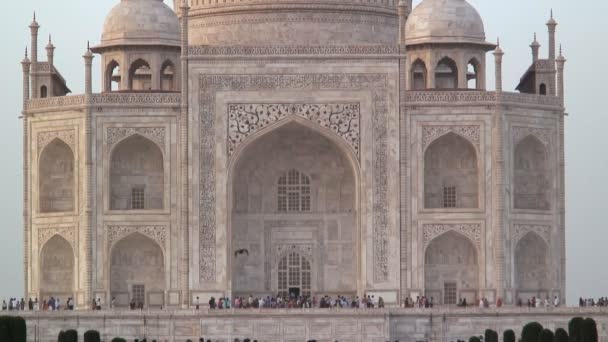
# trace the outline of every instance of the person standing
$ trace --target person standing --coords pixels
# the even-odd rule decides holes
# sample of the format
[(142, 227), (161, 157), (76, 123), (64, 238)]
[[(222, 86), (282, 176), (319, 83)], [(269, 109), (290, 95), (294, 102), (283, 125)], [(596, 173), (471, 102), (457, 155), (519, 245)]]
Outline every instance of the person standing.
[(196, 310), (199, 310), (200, 304), (199, 297), (197, 296), (195, 300), (195, 306)]

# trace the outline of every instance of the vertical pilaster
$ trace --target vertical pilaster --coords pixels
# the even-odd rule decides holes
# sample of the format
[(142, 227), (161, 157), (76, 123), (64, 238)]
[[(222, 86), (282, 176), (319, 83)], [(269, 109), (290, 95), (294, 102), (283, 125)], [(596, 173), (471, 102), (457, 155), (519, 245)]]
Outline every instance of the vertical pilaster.
[(504, 291), (505, 267), (504, 263), (505, 247), (506, 216), (505, 200), (506, 196), (505, 143), (505, 120), (502, 105), (501, 107), (502, 84), (502, 59), (504, 54), (498, 43), (498, 45), (494, 53), (495, 59), (496, 89), (496, 104), (492, 119), (492, 153), (493, 175), (492, 208), (494, 208), (492, 224), (493, 250), (495, 265), (494, 279), (495, 279), (496, 298), (504, 299)]
[(79, 231), (85, 234), (85, 244), (84, 248), (86, 252), (84, 285), (83, 283), (84, 290), (84, 303), (78, 303), (80, 307), (86, 308), (88, 304), (93, 298), (92, 279), (93, 275), (92, 272), (93, 266), (92, 262), (93, 254), (93, 233), (95, 229), (93, 219), (93, 193), (92, 189), (93, 183), (93, 160), (92, 156), (93, 152), (92, 115), (92, 65), (93, 55), (87, 43), (87, 50), (83, 56), (85, 67), (85, 93), (86, 99), (85, 126), (84, 130), (85, 156), (84, 164), (85, 164), (83, 179), (84, 198), (83, 228)]
[(22, 106), (23, 128), (23, 223), (24, 245), (24, 284), (25, 288), (24, 293), (25, 298), (29, 297), (32, 287), (29, 280), (30, 280), (31, 272), (29, 265), (30, 259), (30, 240), (29, 203), (29, 145), (28, 122), (28, 118), (26, 110), (27, 106), (27, 102), (30, 98), (30, 71), (31, 63), (27, 55), (27, 50), (26, 48), (25, 56), (22, 62), (21, 61), (23, 72), (23, 88), (22, 92), (23, 100)]
[[(565, 230), (565, 221), (566, 217), (565, 212), (565, 150), (564, 146), (565, 140), (565, 109), (563, 109), (559, 116), (559, 190), (558, 206), (559, 218), (559, 229), (560, 239), (559, 237), (561, 255), (560, 262), (559, 283), (561, 299), (565, 305), (566, 297), (566, 278), (565, 274), (566, 268), (566, 253)], [(562, 109), (565, 105), (564, 99), (564, 67), (566, 60), (562, 54), (561, 47), (560, 48), (560, 54), (557, 60), (557, 77), (558, 95), (561, 101)]]
[(189, 271), (190, 245), (189, 212), (189, 195), (188, 158), (189, 154), (188, 121), (189, 117), (188, 94), (188, 23), (189, 7), (186, 0), (183, 0), (181, 4), (181, 99), (180, 130), (181, 170), (181, 180), (182, 190), (181, 203), (180, 228), (183, 240), (180, 273), (181, 277), (180, 282), (183, 307), (189, 307), (190, 303), (189, 287), (190, 279)]

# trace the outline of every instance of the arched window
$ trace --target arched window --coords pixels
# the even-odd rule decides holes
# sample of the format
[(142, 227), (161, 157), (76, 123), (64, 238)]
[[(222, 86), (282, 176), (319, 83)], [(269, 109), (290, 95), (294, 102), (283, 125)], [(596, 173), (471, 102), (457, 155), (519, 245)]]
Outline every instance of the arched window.
[(74, 156), (70, 147), (60, 139), (55, 139), (43, 149), (39, 161), (39, 207), (41, 213), (66, 212), (74, 210)]
[(40, 257), (40, 295), (44, 298), (48, 298), (52, 296), (56, 298), (61, 298), (64, 302), (69, 298), (73, 296), (74, 274), (74, 255), (72, 247), (68, 241), (59, 235), (56, 235), (44, 244)]
[(411, 84), (413, 90), (422, 90), (427, 88), (426, 82), (427, 76), (427, 71), (425, 63), (422, 60), (418, 59), (412, 64), (411, 79), (412, 79)]
[(311, 297), (311, 265), (309, 261), (296, 252), (291, 252), (280, 259), (278, 266), (278, 292), (280, 297), (296, 297), (300, 296), (307, 297)]
[(296, 170), (292, 169), (281, 176), (278, 181), (278, 212), (292, 212), (311, 211), (310, 178)]
[(121, 81), (121, 76), (119, 63), (113, 60), (107, 65), (105, 77), (106, 78), (105, 85), (105, 92), (118, 91), (122, 89), (120, 89)]
[(166, 61), (163, 65), (161, 69), (161, 89), (165, 91), (176, 91), (175, 80), (176, 82), (175, 75), (175, 67), (171, 61)]
[(547, 88), (546, 84), (542, 83), (543, 84), (540, 84), (539, 90), (539, 94), (542, 95), (547, 95)]
[(149, 63), (142, 59), (139, 59), (133, 62), (129, 70), (129, 89), (142, 91), (143, 90), (152, 90), (152, 72)]
[(139, 135), (134, 135), (122, 141), (113, 149), (110, 166), (110, 209), (115, 210), (128, 210), (163, 209), (164, 183), (164, 173), (163, 156), (159, 147), (147, 138)]
[(451, 58), (445, 57), (438, 63), (435, 72), (435, 83), (437, 89), (454, 89), (458, 88), (458, 70), (456, 64)]
[(466, 298), (468, 303), (473, 303), (478, 287), (478, 265), (477, 252), (475, 247), (468, 238), (458, 233), (450, 231), (433, 240), (428, 246), (425, 253), (425, 263), (424, 267), (425, 277), (425, 294), (428, 298), (434, 297), (435, 303), (447, 304), (450, 305), (456, 304), (459, 298)]
[(479, 203), (478, 194), (478, 173), (477, 156), (475, 148), (468, 140), (454, 133), (450, 132), (431, 143), (425, 152), (424, 171), (424, 194), (425, 208), (429, 209), (448, 208), (478, 208)]
[(479, 64), (477, 60), (473, 58), (469, 62), (467, 66), (467, 88), (470, 89), (479, 89), (479, 76), (480, 78), (479, 71)]
[(42, 87), (41, 85), (40, 92), (40, 97), (42, 98), (46, 98), (48, 96), (47, 92), (47, 88), (44, 84)]
[(514, 161), (514, 207), (517, 209), (540, 210), (550, 210), (549, 196), (551, 187), (546, 149), (544, 144), (534, 136), (530, 135), (517, 144), (515, 148)]

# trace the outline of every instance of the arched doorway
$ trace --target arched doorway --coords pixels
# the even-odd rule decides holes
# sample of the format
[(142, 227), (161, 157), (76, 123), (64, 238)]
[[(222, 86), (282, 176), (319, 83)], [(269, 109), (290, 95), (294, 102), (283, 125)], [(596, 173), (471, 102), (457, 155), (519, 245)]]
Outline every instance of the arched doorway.
[(437, 89), (456, 89), (459, 87), (458, 80), (458, 68), (455, 62), (451, 58), (445, 57), (440, 60), (435, 69), (435, 84)]
[(231, 254), (233, 296), (266, 295), (275, 295), (280, 292), (289, 292), (289, 288), (279, 287), (281, 257), (286, 249), (305, 251), (314, 258), (305, 258), (311, 279), (310, 289), (300, 285), (300, 293), (317, 292), (353, 295), (357, 292), (358, 266), (357, 176), (350, 156), (343, 146), (322, 134), (314, 128), (298, 121), (291, 121), (259, 136), (237, 153), (231, 173)]
[(39, 209), (41, 213), (67, 212), (74, 210), (74, 156), (71, 148), (60, 139), (54, 139), (50, 144), (45, 147), (41, 154), (39, 161)]
[(434, 303), (439, 304), (456, 304), (460, 298), (465, 298), (469, 304), (475, 302), (479, 287), (478, 279), (479, 271), (477, 252), (476, 248), (472, 242), (464, 236), (456, 232), (450, 231), (434, 239), (426, 248), (424, 274), (425, 272), (425, 294), (428, 298), (433, 297)]
[(278, 264), (278, 295), (284, 298), (297, 298), (300, 296), (311, 298), (311, 284), (312, 274), (311, 263), (307, 259), (296, 252), (290, 252), (281, 258)]
[(516, 145), (514, 157), (514, 207), (517, 209), (540, 210), (550, 210), (549, 194), (551, 186), (549, 178), (549, 170), (546, 149), (544, 144), (534, 136), (530, 135)]
[(548, 290), (548, 278), (549, 267), (548, 250), (546, 242), (536, 233), (530, 232), (520, 239), (516, 246), (514, 255), (515, 261), (515, 279), (520, 299), (524, 300), (528, 299), (523, 297), (539, 296), (541, 292)]
[(112, 151), (110, 166), (110, 210), (140, 210), (163, 209), (164, 195), (164, 172), (163, 155), (158, 145), (143, 136), (136, 134), (120, 142)]
[(474, 145), (464, 138), (454, 133), (450, 132), (432, 142), (425, 151), (424, 168), (424, 201), (426, 209), (451, 208), (479, 208), (479, 187), (477, 154)]
[(74, 254), (73, 249), (69, 242), (59, 235), (55, 235), (44, 244), (40, 256), (40, 300), (47, 299), (51, 297), (59, 298), (65, 304), (68, 298), (73, 297), (74, 279)]
[(127, 306), (132, 301), (137, 306), (155, 307), (164, 305), (165, 277), (164, 254), (160, 246), (153, 240), (139, 233), (134, 233), (116, 243), (112, 249), (111, 254), (110, 287), (112, 296), (116, 301), (116, 306)]

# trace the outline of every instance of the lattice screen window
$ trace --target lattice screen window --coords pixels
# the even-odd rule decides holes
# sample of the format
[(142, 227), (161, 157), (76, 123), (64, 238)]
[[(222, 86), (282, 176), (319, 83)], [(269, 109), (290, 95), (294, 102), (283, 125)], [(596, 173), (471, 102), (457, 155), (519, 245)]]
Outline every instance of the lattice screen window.
[(309, 261), (296, 252), (292, 252), (282, 258), (278, 265), (278, 292), (280, 296), (285, 297), (289, 296), (290, 289), (295, 288), (300, 289), (300, 295), (306, 297), (311, 297), (311, 265)]
[(131, 208), (134, 209), (145, 209), (145, 191), (144, 187), (133, 187), (131, 193)]
[(444, 304), (451, 305), (453, 305), (457, 303), (457, 288), (456, 283), (452, 282), (447, 282), (445, 283), (444, 284)]
[(292, 169), (280, 177), (278, 183), (278, 195), (277, 208), (279, 212), (288, 212), (311, 211), (311, 201), (310, 178), (304, 174)]
[(443, 194), (443, 200), (444, 208), (455, 208), (457, 207), (456, 196), (456, 187), (452, 186), (448, 186), (450, 187), (444, 187)]

